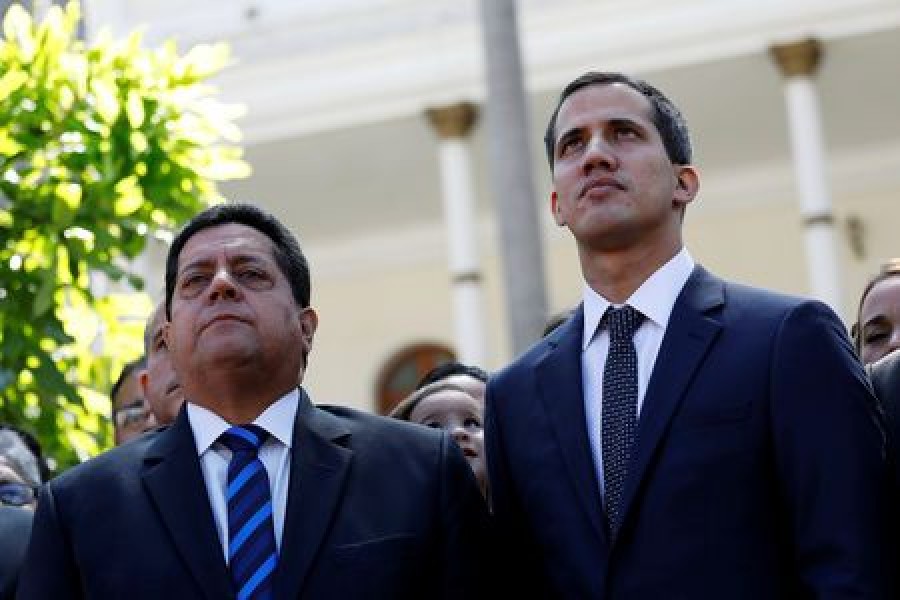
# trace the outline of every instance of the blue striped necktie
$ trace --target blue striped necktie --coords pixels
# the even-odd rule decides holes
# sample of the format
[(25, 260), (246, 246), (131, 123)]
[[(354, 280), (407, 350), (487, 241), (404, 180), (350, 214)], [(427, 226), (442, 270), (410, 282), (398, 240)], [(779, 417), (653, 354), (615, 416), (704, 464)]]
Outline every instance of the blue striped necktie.
[(228, 517), (228, 542), (229, 570), (237, 600), (259, 600), (273, 598), (273, 580), (278, 557), (274, 534), (273, 507), (268, 477), (264, 466), (258, 457), (258, 450), (269, 435), (264, 429), (254, 425), (232, 426), (218, 440), (232, 451), (232, 457), (228, 467), (226, 496)]

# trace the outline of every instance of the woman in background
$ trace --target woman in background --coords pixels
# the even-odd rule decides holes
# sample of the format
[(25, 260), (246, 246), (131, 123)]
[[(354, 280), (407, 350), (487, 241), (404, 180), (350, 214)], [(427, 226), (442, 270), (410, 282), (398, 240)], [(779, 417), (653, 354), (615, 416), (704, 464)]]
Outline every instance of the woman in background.
[(894, 258), (883, 265), (877, 274), (868, 281), (860, 299), (856, 322), (851, 329), (857, 351), (863, 363), (867, 365), (874, 362), (900, 347), (900, 258)]
[(474, 474), (485, 499), (489, 497), (483, 438), (484, 396), (488, 374), (480, 368), (454, 363), (449, 363), (435, 368), (424, 377), (415, 391), (391, 412), (392, 417), (448, 431), (460, 447)]

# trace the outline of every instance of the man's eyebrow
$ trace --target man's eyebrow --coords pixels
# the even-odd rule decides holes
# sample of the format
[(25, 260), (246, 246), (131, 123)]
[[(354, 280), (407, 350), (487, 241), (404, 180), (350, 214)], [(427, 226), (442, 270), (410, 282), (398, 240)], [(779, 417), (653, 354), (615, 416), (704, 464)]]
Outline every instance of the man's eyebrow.
[(881, 314), (877, 314), (865, 321), (863, 327), (871, 325), (882, 324), (889, 321), (885, 315)]
[(615, 117), (609, 119), (608, 122), (611, 125), (618, 126), (625, 125), (632, 126), (638, 128), (645, 128), (645, 124), (641, 120), (630, 117)]
[(270, 263), (274, 261), (264, 253), (258, 254), (238, 254), (231, 257), (229, 262), (236, 264), (251, 263)]
[(208, 258), (199, 258), (187, 263), (179, 268), (177, 272), (178, 274), (182, 274), (186, 271), (193, 269), (208, 267), (214, 264), (214, 259)]
[(580, 134), (583, 130), (585, 126), (579, 125), (573, 126), (561, 132), (558, 138), (558, 142), (562, 140), (573, 135)]

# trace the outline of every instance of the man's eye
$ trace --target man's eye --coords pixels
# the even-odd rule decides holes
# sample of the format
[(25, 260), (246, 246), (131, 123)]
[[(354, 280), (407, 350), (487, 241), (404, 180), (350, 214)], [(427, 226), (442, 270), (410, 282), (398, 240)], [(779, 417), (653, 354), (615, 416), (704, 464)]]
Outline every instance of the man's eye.
[(183, 289), (193, 289), (202, 286), (208, 279), (207, 275), (201, 274), (191, 274), (185, 276), (182, 278), (180, 287)]
[(479, 429), (483, 427), (481, 423), (477, 418), (471, 417), (464, 420), (464, 426), (467, 428), (475, 428)]
[(239, 277), (250, 280), (263, 278), (265, 275), (263, 272), (255, 269), (247, 269), (239, 272)]
[(440, 423), (436, 421), (429, 421), (422, 424), (432, 428), (441, 429), (442, 427), (441, 423)]
[(581, 138), (577, 137), (573, 137), (565, 140), (561, 142), (558, 152), (559, 156), (565, 156), (570, 154), (578, 150), (582, 146), (582, 142)]
[(260, 288), (269, 286), (271, 282), (271, 279), (266, 271), (259, 269), (246, 269), (237, 273), (236, 276), (241, 283), (247, 286), (255, 288)]
[(634, 127), (626, 125), (620, 125), (615, 128), (614, 132), (617, 138), (632, 138), (638, 136), (638, 132)]
[(886, 332), (880, 331), (868, 333), (864, 338), (864, 342), (870, 344), (878, 343), (887, 337)]

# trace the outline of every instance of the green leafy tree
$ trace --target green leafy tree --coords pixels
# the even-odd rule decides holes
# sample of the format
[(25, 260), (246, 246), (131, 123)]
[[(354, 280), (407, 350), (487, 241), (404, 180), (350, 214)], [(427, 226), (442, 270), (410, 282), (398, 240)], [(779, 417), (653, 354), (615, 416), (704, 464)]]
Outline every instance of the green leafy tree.
[(142, 47), (140, 31), (119, 42), (104, 34), (90, 45), (77, 36), (81, 7), (74, 1), (64, 8), (52, 7), (38, 23), (19, 5), (11, 5), (3, 21), (0, 42), (0, 420), (35, 432), (60, 469), (103, 450), (111, 442), (108, 422), (110, 374), (116, 375), (126, 361), (140, 354), (142, 322), (150, 307), (146, 296), (130, 294), (99, 297), (92, 292), (91, 280), (99, 274), (139, 290), (143, 284), (128, 266), (144, 249), (149, 236), (165, 234), (208, 204), (220, 201), (215, 182), (249, 174), (238, 147), (237, 108), (219, 103), (207, 80), (226, 65), (229, 53), (223, 44), (198, 46), (181, 56), (172, 40), (153, 50)]

